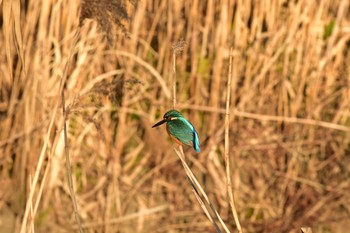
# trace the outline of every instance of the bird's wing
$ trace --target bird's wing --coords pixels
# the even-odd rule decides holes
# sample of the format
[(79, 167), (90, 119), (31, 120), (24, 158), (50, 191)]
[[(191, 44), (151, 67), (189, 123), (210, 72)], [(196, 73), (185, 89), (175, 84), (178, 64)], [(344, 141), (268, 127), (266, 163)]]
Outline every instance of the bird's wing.
[(186, 119), (182, 118), (178, 118), (176, 121), (172, 122), (169, 125), (169, 130), (172, 135), (176, 138), (183, 143), (187, 145), (195, 146), (195, 150), (199, 150), (199, 141), (197, 133), (191, 123), (189, 123)]

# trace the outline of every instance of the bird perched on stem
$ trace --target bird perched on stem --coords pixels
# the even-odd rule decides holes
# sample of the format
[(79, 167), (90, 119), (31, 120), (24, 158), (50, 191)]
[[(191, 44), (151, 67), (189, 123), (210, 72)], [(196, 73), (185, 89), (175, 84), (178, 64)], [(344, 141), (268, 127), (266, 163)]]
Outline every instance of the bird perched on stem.
[(191, 123), (183, 117), (181, 113), (175, 110), (170, 110), (164, 114), (163, 119), (151, 127), (153, 128), (161, 125), (165, 123), (166, 123), (166, 128), (169, 135), (178, 145), (182, 145), (184, 144), (192, 146), (195, 150), (195, 151), (199, 153), (200, 151), (199, 144), (200, 146), (198, 135), (195, 129)]

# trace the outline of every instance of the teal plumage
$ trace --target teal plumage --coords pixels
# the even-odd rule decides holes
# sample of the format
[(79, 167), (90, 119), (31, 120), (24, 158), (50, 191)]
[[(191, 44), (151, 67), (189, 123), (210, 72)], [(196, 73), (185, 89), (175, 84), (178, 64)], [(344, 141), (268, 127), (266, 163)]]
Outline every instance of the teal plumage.
[(199, 153), (200, 151), (199, 144), (200, 146), (198, 135), (195, 129), (191, 123), (183, 117), (181, 113), (175, 110), (171, 110), (164, 114), (163, 120), (157, 123), (153, 126), (151, 127), (156, 127), (164, 123), (167, 123), (166, 127), (168, 132), (168, 133), (174, 141), (181, 145), (183, 144), (191, 146), (195, 149), (195, 151)]

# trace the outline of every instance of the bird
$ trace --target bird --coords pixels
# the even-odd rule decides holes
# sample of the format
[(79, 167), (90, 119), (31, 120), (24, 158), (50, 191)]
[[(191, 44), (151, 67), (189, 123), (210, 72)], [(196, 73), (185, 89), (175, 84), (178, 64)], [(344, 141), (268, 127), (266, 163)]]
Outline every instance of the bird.
[(172, 139), (174, 141), (180, 146), (184, 144), (186, 145), (193, 146), (194, 150), (198, 153), (200, 152), (200, 144), (198, 135), (195, 129), (191, 123), (186, 119), (183, 116), (179, 111), (172, 109), (165, 113), (162, 120), (152, 126), (152, 128), (154, 128), (166, 123), (166, 128), (169, 135)]

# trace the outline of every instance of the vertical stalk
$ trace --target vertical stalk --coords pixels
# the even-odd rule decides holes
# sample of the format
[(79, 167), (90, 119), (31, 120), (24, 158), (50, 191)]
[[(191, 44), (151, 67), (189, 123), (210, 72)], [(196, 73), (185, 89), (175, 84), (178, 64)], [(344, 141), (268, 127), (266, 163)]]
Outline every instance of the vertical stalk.
[(69, 184), (69, 188), (72, 202), (74, 211), (75, 218), (79, 229), (79, 233), (83, 233), (81, 222), (79, 215), (78, 210), (75, 193), (74, 190), (72, 177), (71, 166), (69, 152), (69, 147), (67, 133), (66, 118), (67, 118), (65, 105), (64, 88), (68, 68), (70, 64), (72, 56), (73, 56), (75, 47), (77, 43), (80, 30), (79, 27), (75, 35), (73, 44), (69, 55), (68, 60), (65, 66), (63, 76), (64, 81), (61, 83), (62, 87), (61, 92), (61, 100), (63, 117), (64, 135), (65, 152), (66, 162), (66, 167), (67, 177)]
[(63, 87), (61, 94), (62, 108), (63, 115), (64, 121), (63, 119), (64, 129), (64, 137), (65, 149), (66, 163), (67, 179), (68, 177), (69, 187), (70, 193), (73, 206), (75, 218), (79, 228), (79, 233), (83, 233), (83, 229), (82, 228), (80, 219), (75, 195), (74, 190), (72, 177), (71, 166), (69, 152), (69, 147), (67, 135), (66, 116), (65, 104), (64, 89)]
[(173, 62), (172, 69), (172, 73), (173, 95), (173, 109), (175, 109), (176, 103), (176, 53), (174, 49), (172, 51), (172, 64)]
[(239, 220), (237, 212), (234, 201), (233, 193), (232, 188), (231, 174), (230, 163), (229, 138), (229, 134), (230, 112), (230, 102), (231, 84), (233, 60), (233, 50), (231, 47), (230, 52), (230, 58), (229, 71), (227, 83), (227, 89), (226, 104), (225, 125), (225, 154), (224, 152), (225, 158), (226, 167), (227, 187), (227, 191), (229, 196), (229, 200), (231, 208), (237, 228), (240, 233), (242, 233), (242, 229)]
[(173, 109), (175, 109), (176, 105), (176, 55), (181, 53), (184, 49), (184, 47), (186, 43), (182, 38), (180, 41), (176, 42), (173, 44), (171, 49), (172, 53), (172, 78), (173, 96)]

